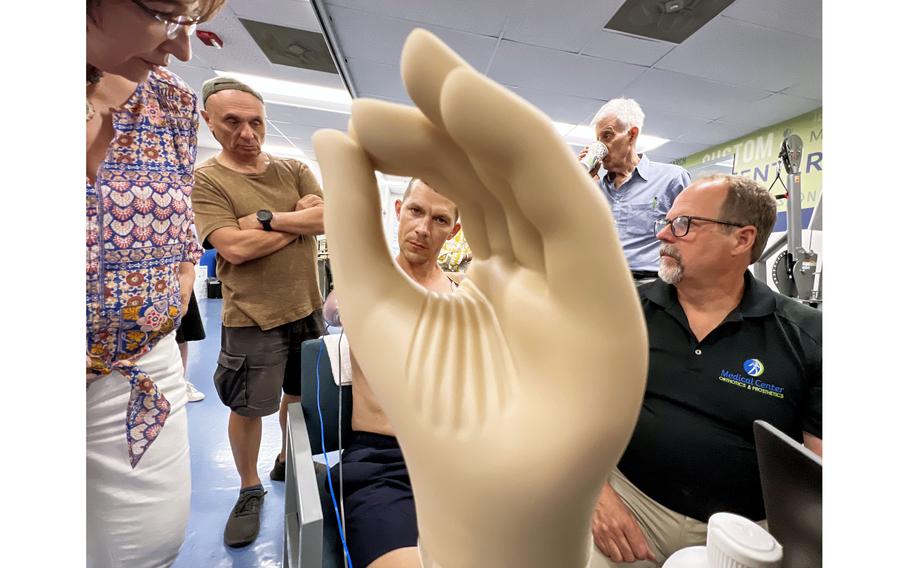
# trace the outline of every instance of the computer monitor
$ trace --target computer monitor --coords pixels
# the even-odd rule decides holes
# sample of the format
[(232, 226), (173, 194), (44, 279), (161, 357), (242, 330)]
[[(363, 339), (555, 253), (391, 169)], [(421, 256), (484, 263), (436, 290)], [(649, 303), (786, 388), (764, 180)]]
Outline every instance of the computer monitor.
[(782, 432), (766, 422), (757, 419), (753, 426), (763, 495), (769, 531), (783, 547), (783, 560), (781, 568), (820, 568), (822, 564), (822, 462), (818, 456)]

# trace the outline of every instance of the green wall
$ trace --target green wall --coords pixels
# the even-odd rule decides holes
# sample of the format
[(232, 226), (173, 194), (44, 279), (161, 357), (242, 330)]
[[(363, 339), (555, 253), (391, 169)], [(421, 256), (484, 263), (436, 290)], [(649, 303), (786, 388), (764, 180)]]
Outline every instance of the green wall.
[[(777, 167), (777, 158), (783, 138), (784, 131), (788, 129), (801, 137), (804, 145), (799, 171), (803, 173), (801, 181), (802, 193), (802, 209), (811, 209), (817, 204), (822, 188), (822, 108), (815, 110), (779, 123), (674, 162), (688, 169), (726, 156), (735, 155), (734, 172), (754, 179), (766, 186), (770, 186), (776, 177)], [(784, 193), (784, 188), (779, 181), (774, 187), (774, 194)], [(778, 207), (781, 211), (786, 208), (785, 200), (779, 200)], [(786, 171), (781, 169), (782, 182), (786, 182)]]

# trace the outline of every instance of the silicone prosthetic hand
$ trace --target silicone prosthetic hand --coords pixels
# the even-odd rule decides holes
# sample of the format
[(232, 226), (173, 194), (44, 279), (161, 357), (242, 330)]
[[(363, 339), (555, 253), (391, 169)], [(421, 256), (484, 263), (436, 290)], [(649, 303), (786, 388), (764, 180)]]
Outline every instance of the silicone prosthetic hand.
[[(363, 99), (354, 102), (348, 135), (326, 129), (313, 137), (324, 179), (327, 235), (331, 246), (338, 293), (352, 347), (401, 444), (413, 485), (418, 519), (420, 554), (425, 567), (584, 567), (591, 547), (591, 517), (598, 493), (629, 439), (642, 402), (647, 361), (647, 339), (637, 296), (619, 244), (607, 204), (545, 115), (507, 90), (480, 75), (430, 33), (417, 29), (406, 39), (401, 74), (416, 108)], [(475, 259), (457, 294), (427, 292), (408, 279), (389, 258), (382, 229), (374, 169), (392, 174), (417, 176), (457, 203)]]

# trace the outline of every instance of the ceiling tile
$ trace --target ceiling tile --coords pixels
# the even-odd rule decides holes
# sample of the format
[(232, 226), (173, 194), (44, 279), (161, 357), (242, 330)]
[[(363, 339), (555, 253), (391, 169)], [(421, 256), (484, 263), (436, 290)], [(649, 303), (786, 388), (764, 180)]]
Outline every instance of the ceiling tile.
[(268, 9), (263, 9), (263, 0), (230, 0), (228, 6), (239, 17), (256, 21), (298, 29), (323, 33), (310, 2), (298, 0), (268, 0)]
[(498, 49), (489, 72), (491, 78), (508, 86), (560, 93), (572, 96), (606, 100), (621, 93), (624, 88), (643, 72), (645, 68), (618, 62), (507, 41), (503, 41)]
[(266, 135), (264, 145), (268, 145), (286, 148), (291, 147), (296, 147), (293, 143), (284, 137), (279, 135)]
[(267, 114), (270, 121), (274, 122), (287, 136), (297, 136), (289, 133), (297, 127), (333, 128), (342, 130), (346, 129), (350, 115), (348, 114), (325, 111), (272, 103), (267, 105)]
[[(481, 70), (485, 69), (496, 47), (497, 40), (495, 38), (427, 25), (422, 26), (414, 22), (341, 7), (333, 7), (331, 13), (334, 23), (335, 34), (341, 51), (345, 58), (354, 58), (398, 66), (400, 62), (402, 48), (409, 33), (417, 27), (422, 27), (436, 35), (470, 64)], [(357, 84), (357, 75), (353, 81)]]
[(590, 37), (604, 26), (622, 5), (624, 0), (574, 0), (569, 3), (550, 0), (528, 0), (524, 10), (515, 12), (506, 24), (504, 37), (510, 40), (575, 53), (580, 52)]
[(460, 0), (456, 2), (449, 0), (427, 0), (423, 2), (426, 9), (426, 13), (421, 21), (427, 24), (484, 35), (498, 37), (503, 28), (510, 14), (519, 9), (525, 4), (525, 0), (498, 0), (492, 2), (488, 0)]
[(706, 78), (723, 83), (772, 91), (779, 91), (800, 82), (807, 69), (820, 67), (822, 50), (820, 42), (812, 38), (762, 27), (720, 16), (711, 21), (659, 61), (654, 67)]
[(644, 126), (641, 130), (641, 134), (656, 136), (672, 140), (677, 138), (687, 131), (700, 125), (707, 123), (707, 119), (697, 118), (686, 115), (665, 113), (660, 109), (644, 109), (645, 115)]
[(275, 144), (281, 146), (287, 146), (288, 142), (286, 138), (277, 133), (275, 134), (267, 134), (265, 138), (265, 144)]
[[(738, 0), (681, 45), (643, 39), (601, 29), (622, 4), (622, 0), (574, 0), (569, 3), (540, 0), (324, 0), (359, 95), (412, 105), (401, 82), (399, 68), (400, 53), (405, 37), (415, 26), (429, 29), (482, 72), (510, 88), (557, 121), (586, 124), (606, 99), (624, 95), (638, 99), (647, 114), (643, 133), (669, 138), (670, 142), (648, 153), (651, 158), (670, 162), (822, 106), (820, 0)], [(311, 4), (306, 0), (232, 0), (214, 19), (201, 27), (218, 33), (225, 41), (225, 49), (215, 50), (193, 38), (194, 57), (188, 64), (174, 63), (171, 68), (196, 89), (218, 69), (341, 88), (340, 76), (270, 64), (236, 16), (318, 32)], [(269, 141), (287, 147), (289, 141), (312, 158), (311, 135), (318, 128), (346, 129), (348, 115), (268, 103)], [(199, 145), (219, 148), (203, 122), (199, 134)]]
[(799, 34), (818, 39), (822, 39), (822, 0), (738, 0), (721, 13), (721, 15), (780, 30)]
[[(269, 61), (239, 20), (228, 7), (220, 11), (212, 20), (201, 25), (200, 29), (215, 32), (225, 42), (222, 49), (204, 46), (194, 35), (193, 42), (194, 53), (192, 64), (198, 66), (207, 66), (216, 69), (222, 69), (229, 68), (236, 71), (254, 73), (261, 72), (268, 69)], [(196, 61), (197, 57), (202, 58), (201, 62)]]
[(819, 101), (779, 94), (775, 94), (749, 104), (746, 112), (737, 112), (719, 117), (723, 122), (731, 124), (750, 124), (758, 127), (767, 126), (792, 118), (821, 107)]
[(621, 94), (638, 100), (646, 114), (653, 110), (662, 114), (673, 114), (691, 118), (715, 119), (725, 115), (734, 109), (766, 97), (771, 93), (762, 90), (731, 86), (687, 75), (656, 69), (652, 69), (647, 71)]
[[(312, 136), (318, 131), (325, 128), (321, 127), (308, 125), (303, 125), (288, 123), (276, 123), (277, 129), (285, 136), (296, 143), (303, 141), (303, 146), (312, 146)], [(334, 128), (334, 130), (338, 130), (346, 133), (347, 129), (346, 125), (342, 127)]]
[(526, 88), (512, 88), (514, 92), (547, 114), (552, 120), (572, 124), (587, 124), (599, 108), (605, 103), (601, 100), (576, 97)]
[(818, 66), (805, 68), (803, 73), (796, 82), (780, 92), (786, 94), (816, 100), (820, 106), (823, 96), (823, 91), (822, 68), (821, 63)]
[(724, 143), (746, 135), (756, 130), (756, 126), (748, 125), (727, 123), (722, 121), (714, 121), (694, 128), (677, 138), (678, 141), (716, 145)]
[(498, 36), (509, 14), (513, 13), (525, 4), (525, 0), (499, 0), (492, 2), (485, 0), (460, 0), (456, 3), (449, 0), (331, 0), (327, 8), (328, 13), (333, 14), (336, 7), (346, 7), (376, 14), (398, 18), (415, 22), (484, 35)]
[(290, 140), (296, 148), (302, 152), (308, 157), (315, 157), (315, 152), (312, 143), (311, 134), (309, 137), (302, 139), (290, 138)]
[(583, 54), (640, 65), (651, 66), (676, 47), (677, 44), (645, 38), (640, 38), (608, 30), (601, 29), (591, 36), (582, 51)]
[(671, 162), (691, 155), (706, 149), (711, 145), (686, 142), (680, 142), (672, 141), (663, 145), (652, 151), (647, 152), (649, 159), (665, 162)]
[(277, 128), (276, 124), (270, 120), (266, 120), (266, 136), (282, 136), (282, 134)]
[(315, 71), (271, 63), (235, 15), (228, 7), (220, 11), (213, 20), (199, 27), (217, 33), (225, 42), (222, 50), (203, 45), (195, 36), (192, 41), (193, 57), (189, 64), (195, 67), (203, 67), (216, 70), (243, 73), (291, 81), (296, 81), (333, 88), (345, 88), (338, 74)]
[(426, 14), (426, 7), (432, 2), (429, 0), (326, 0), (327, 8), (330, 12), (335, 6), (339, 6), (364, 11), (371, 11), (376, 13), (389, 14), (399, 17), (411, 19), (422, 19)]
[(355, 58), (348, 58), (347, 65), (353, 78), (354, 86), (359, 97), (383, 97), (389, 100), (408, 104), (410, 100), (402, 83), (397, 65), (382, 64), (367, 60)]

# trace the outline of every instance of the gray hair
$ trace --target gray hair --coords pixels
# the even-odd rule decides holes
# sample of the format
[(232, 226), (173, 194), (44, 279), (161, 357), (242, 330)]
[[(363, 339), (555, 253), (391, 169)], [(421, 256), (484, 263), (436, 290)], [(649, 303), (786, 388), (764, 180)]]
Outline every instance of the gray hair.
[(591, 123), (591, 126), (596, 128), (597, 122), (607, 115), (614, 115), (627, 128), (636, 127), (641, 131), (643, 126), (645, 115), (639, 104), (634, 99), (626, 98), (615, 98), (607, 102), (599, 109)]
[(717, 174), (706, 178), (712, 180), (721, 180), (726, 182), (729, 191), (721, 207), (720, 215), (723, 220), (756, 227), (755, 240), (751, 251), (750, 264), (756, 262), (763, 252), (776, 221), (777, 215), (777, 203), (768, 190), (754, 180), (745, 176)]

